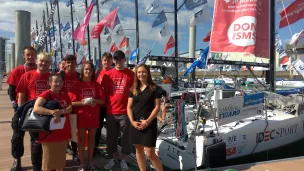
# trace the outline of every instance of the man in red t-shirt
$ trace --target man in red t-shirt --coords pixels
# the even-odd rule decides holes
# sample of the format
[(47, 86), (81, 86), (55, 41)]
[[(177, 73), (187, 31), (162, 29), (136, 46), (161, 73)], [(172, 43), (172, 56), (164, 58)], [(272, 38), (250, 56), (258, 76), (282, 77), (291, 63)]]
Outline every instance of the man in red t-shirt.
[[(80, 75), (77, 71), (76, 73), (76, 64), (77, 66), (76, 57), (73, 55), (68, 55), (62, 60), (66, 62), (65, 63), (64, 70), (61, 70), (59, 73), (63, 78), (64, 83), (62, 89), (62, 90), (66, 92), (66, 93), (71, 92), (72, 85), (79, 79)], [(78, 152), (77, 147), (77, 143), (73, 141), (71, 141), (71, 148), (68, 144), (67, 152), (71, 155), (73, 155), (73, 160), (77, 162), (79, 162)], [(76, 112), (74, 111), (71, 113), (75, 114)]]
[[(96, 74), (96, 82), (99, 84), (101, 84), (104, 76), (106, 72), (112, 69), (112, 65), (113, 61), (111, 53), (107, 52), (105, 52), (102, 56), (102, 62), (101, 60), (102, 66), (102, 68), (97, 71)], [(98, 127), (96, 131), (95, 142), (95, 147), (96, 147), (94, 151), (94, 156), (98, 154), (99, 152), (98, 148), (101, 136), (101, 131), (103, 127), (105, 117), (106, 118), (107, 113), (106, 104), (104, 105), (100, 105), (100, 116), (99, 129)], [(100, 99), (105, 99), (105, 96), (104, 96)], [(104, 95), (104, 93), (102, 94)]]
[[(33, 47), (29, 46), (28, 46), (23, 49), (23, 56), (25, 60), (25, 64), (17, 67), (12, 70), (8, 77), (7, 82), (9, 84), (9, 88), (8, 92), (12, 105), (13, 108), (15, 112), (18, 106), (17, 101), (18, 95), (16, 91), (16, 88), (21, 78), (24, 73), (29, 71), (34, 70), (37, 68), (35, 63), (36, 57), (36, 51)], [(24, 152), (24, 145), (23, 141), (24, 137), (24, 131), (21, 131), (19, 127), (18, 126), (19, 119), (19, 115), (15, 113), (12, 119), (12, 123), (11, 125), (13, 130), (13, 134), (11, 142), (11, 151), (12, 155), (14, 158), (13, 167), (12, 165), (11, 171), (16, 171), (21, 170), (21, 162), (20, 158), (23, 156)]]
[[(26, 101), (35, 99), (44, 91), (49, 89), (49, 85), (48, 82), (50, 74), (48, 70), (52, 62), (52, 57), (48, 54), (44, 52), (41, 52), (37, 57), (37, 70), (26, 72), (21, 78), (20, 82), (18, 83), (16, 91), (18, 92), (18, 106), (22, 106)], [(42, 148), (41, 144), (38, 143), (38, 137), (39, 133), (35, 132), (36, 133), (30, 132), (31, 140), (31, 156), (33, 168), (33, 171), (41, 171), (42, 163)]]
[(107, 96), (107, 114), (106, 118), (107, 134), (107, 154), (113, 155), (108, 164), (103, 167), (106, 169), (110, 169), (116, 164), (114, 159), (118, 157), (117, 150), (117, 143), (118, 137), (120, 137), (122, 150), (121, 162), (120, 164), (122, 170), (129, 170), (125, 160), (126, 156), (130, 154), (132, 151), (129, 136), (130, 123), (127, 114), (127, 106), (129, 90), (133, 84), (134, 80), (134, 73), (130, 70), (124, 66), (126, 59), (124, 52), (120, 50), (114, 51), (113, 57), (115, 66), (116, 67), (106, 72), (104, 76), (101, 84), (103, 87)]

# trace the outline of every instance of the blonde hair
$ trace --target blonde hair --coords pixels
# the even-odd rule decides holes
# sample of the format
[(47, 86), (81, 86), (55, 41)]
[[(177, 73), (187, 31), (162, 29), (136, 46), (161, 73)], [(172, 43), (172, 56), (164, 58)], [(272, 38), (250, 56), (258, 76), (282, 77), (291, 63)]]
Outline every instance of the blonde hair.
[(42, 52), (38, 54), (37, 59), (37, 60), (41, 60), (50, 61), (48, 62), (52, 63), (52, 56), (49, 54), (45, 52)]

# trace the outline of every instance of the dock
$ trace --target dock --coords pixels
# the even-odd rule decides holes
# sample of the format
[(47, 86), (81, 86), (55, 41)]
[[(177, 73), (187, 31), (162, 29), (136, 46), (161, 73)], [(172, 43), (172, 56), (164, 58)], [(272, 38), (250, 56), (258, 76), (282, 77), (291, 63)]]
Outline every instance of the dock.
[[(0, 171), (9, 171), (13, 163), (13, 158), (11, 154), (11, 140), (13, 132), (11, 126), (11, 122), (13, 115), (13, 109), (11, 103), (7, 94), (8, 85), (5, 83), (6, 79), (5, 79), (2, 86), (2, 90), (0, 90), (0, 108), (1, 112), (0, 117), (0, 132), (1, 130), (0, 139), (0, 153), (1, 151), (0, 160)], [(30, 136), (26, 131), (24, 139), (24, 154), (22, 158), (21, 157), (22, 167), (23, 167), (22, 171), (30, 171), (32, 170), (30, 150)], [(67, 160), (66, 164), (65, 171), (77, 171), (79, 164), (71, 159), (73, 157), (67, 154)], [(106, 155), (100, 154), (94, 158), (96, 164), (99, 170), (107, 170), (103, 169), (104, 165), (108, 162)], [(129, 171), (139, 171), (136, 161), (129, 158), (128, 157), (127, 162), (129, 166)], [(120, 164), (118, 163), (110, 170), (115, 171), (121, 171)], [(105, 146), (100, 146), (101, 150), (104, 150)]]
[(239, 165), (230, 166), (219, 168), (205, 169), (201, 171), (297, 171), (304, 170), (303, 166), (304, 164), (304, 157), (295, 157), (293, 158), (289, 158), (277, 160), (275, 160), (263, 162), (252, 163)]

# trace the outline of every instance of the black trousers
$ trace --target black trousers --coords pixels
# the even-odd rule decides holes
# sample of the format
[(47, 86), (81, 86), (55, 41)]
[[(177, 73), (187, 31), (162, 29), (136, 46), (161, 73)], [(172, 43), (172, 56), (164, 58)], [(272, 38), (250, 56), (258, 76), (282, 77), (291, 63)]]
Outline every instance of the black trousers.
[(99, 128), (97, 128), (95, 138), (95, 147), (98, 147), (99, 145), (100, 140), (101, 136), (101, 131), (104, 125), (104, 119), (106, 118), (107, 108), (105, 107), (101, 107), (100, 110), (100, 117)]
[[(11, 141), (11, 153), (12, 155), (15, 159), (20, 158), (24, 155), (24, 138), (25, 132), (21, 130), (21, 128), (19, 125), (19, 115), (15, 113), (12, 119), (12, 123), (11, 126), (13, 130), (13, 135)], [(31, 148), (31, 158), (34, 171), (35, 170), (41, 170), (42, 164), (42, 148), (41, 144), (38, 143), (38, 135), (40, 134), (36, 133), (30, 132)]]

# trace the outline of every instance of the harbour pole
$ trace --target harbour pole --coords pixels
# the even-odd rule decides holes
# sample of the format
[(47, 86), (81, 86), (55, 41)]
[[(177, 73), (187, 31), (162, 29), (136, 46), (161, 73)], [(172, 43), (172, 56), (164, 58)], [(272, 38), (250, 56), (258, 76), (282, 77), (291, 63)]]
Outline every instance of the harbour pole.
[[(98, 45), (99, 57), (99, 61), (101, 65), (101, 42), (100, 37), (99, 35), (98, 41)], [(97, 14), (97, 23), (99, 23), (100, 19), (99, 4), (99, 0), (96, 0)], [(100, 67), (99, 65), (98, 68)]]
[(276, 70), (275, 65), (276, 61), (275, 52), (275, 32), (276, 34), (275, 27), (275, 0), (271, 0), (269, 1), (270, 3), (269, 11), (270, 17), (269, 15), (270, 20), (269, 27), (270, 39), (269, 44), (270, 52), (269, 70), (268, 75), (269, 73), (270, 91), (274, 92), (275, 90), (275, 80), (276, 80), (275, 76)]
[(57, 0), (57, 10), (58, 18), (59, 32), (60, 47), (61, 57), (62, 60), (63, 58), (63, 51), (62, 44), (61, 31), (61, 27), (60, 16), (59, 3)]
[[(72, 9), (73, 1), (72, 0), (68, 0), (70, 1), (70, 6), (71, 18), (72, 32), (73, 34), (74, 30), (74, 26), (73, 13), (73, 7)], [(73, 48), (73, 54), (76, 55), (75, 46), (75, 41), (73, 38), (72, 42)]]
[[(139, 26), (138, 15), (138, 0), (135, 0), (135, 11), (136, 25), (136, 48), (139, 48)], [(138, 50), (137, 58), (136, 59), (137, 63), (139, 63), (139, 49)]]
[[(90, 35), (89, 30), (90, 32), (89, 25), (88, 23), (87, 30), (88, 44), (88, 49), (89, 57), (89, 61), (91, 61), (91, 55), (90, 42)], [(85, 5), (87, 9), (88, 7), (87, 0), (85, 0)], [(99, 10), (98, 8), (97, 10)]]

